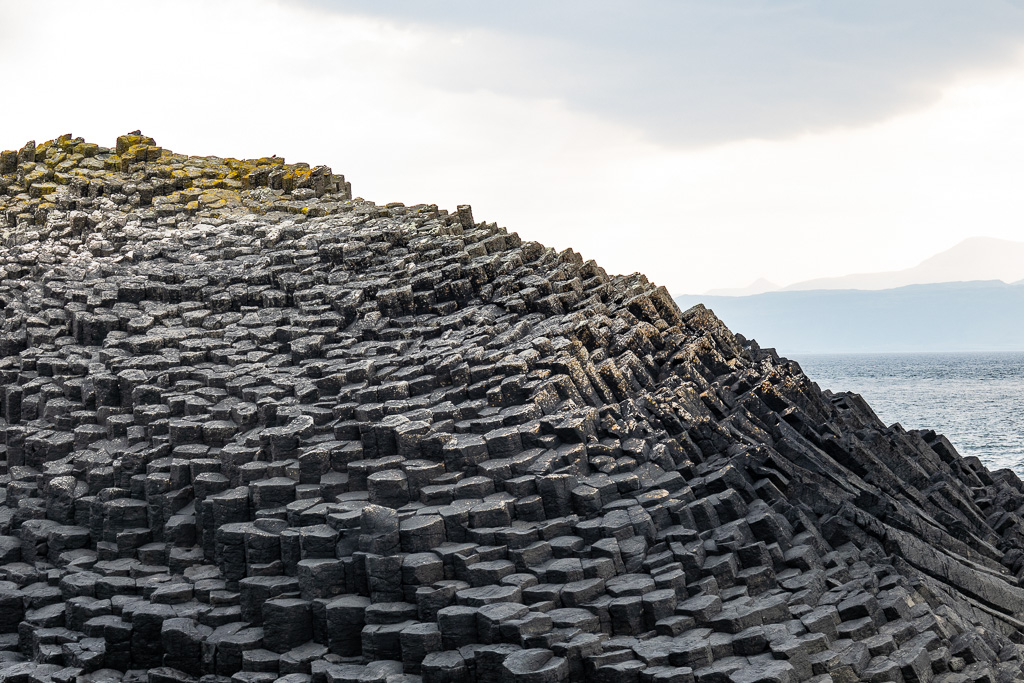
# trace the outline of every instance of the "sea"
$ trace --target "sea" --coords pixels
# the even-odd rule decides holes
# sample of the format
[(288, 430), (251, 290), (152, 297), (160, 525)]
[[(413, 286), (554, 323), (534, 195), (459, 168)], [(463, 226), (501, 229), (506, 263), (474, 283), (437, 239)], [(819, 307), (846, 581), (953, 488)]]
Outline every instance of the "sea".
[(976, 456), (991, 470), (1010, 468), (1024, 479), (1024, 353), (978, 353), (864, 354), (804, 354), (791, 357), (820, 388), (859, 393), (866, 399), (880, 419), (888, 425), (899, 422), (906, 429), (932, 429), (945, 435), (963, 456)]

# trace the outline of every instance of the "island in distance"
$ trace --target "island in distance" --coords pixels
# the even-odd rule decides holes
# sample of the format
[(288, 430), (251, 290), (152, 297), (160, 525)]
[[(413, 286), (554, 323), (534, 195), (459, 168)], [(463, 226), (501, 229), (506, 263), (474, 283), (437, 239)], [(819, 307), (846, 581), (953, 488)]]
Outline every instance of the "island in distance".
[(835, 353), (996, 352), (1024, 350), (1024, 242), (974, 236), (905, 270), (864, 273), (808, 280), (780, 287), (762, 277), (747, 287), (711, 290), (704, 294), (674, 297), (683, 310), (700, 302), (713, 310), (725, 323), (788, 354)]
[(1011, 284), (993, 280), (913, 285), (891, 289), (875, 290), (826, 289), (803, 291), (777, 291), (748, 296), (683, 295), (674, 298), (683, 310), (700, 302), (714, 311), (730, 328), (741, 330), (759, 340), (770, 340), (773, 346), (786, 354), (817, 353), (992, 352), (1024, 350), (1024, 281)]

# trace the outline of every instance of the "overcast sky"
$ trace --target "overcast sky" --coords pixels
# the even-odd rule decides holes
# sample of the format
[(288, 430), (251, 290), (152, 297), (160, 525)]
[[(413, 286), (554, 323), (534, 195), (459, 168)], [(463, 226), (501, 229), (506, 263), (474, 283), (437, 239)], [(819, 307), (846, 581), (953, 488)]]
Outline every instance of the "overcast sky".
[(642, 271), (677, 294), (743, 286), (762, 276), (779, 284), (819, 277), (908, 267), (972, 235), (1024, 240), (1024, 2), (941, 0), (790, 2), (779, 0), (538, 1), (422, 0), (212, 0), (60, 2), (0, 0), (0, 149), (69, 132), (109, 146), (117, 135), (138, 128), (175, 152), (229, 156), (281, 155), (290, 161), (326, 163), (353, 182), (354, 193), (377, 202), (473, 204), (475, 216), (556, 248), (572, 247), (614, 272)]

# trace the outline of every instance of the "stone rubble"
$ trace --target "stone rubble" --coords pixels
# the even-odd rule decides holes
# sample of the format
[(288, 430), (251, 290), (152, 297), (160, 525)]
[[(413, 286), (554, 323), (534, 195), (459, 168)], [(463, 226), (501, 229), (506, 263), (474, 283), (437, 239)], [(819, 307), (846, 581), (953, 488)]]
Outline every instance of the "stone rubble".
[(473, 218), (471, 209), (367, 203), (326, 166), (174, 155), (137, 131), (108, 149), (67, 136), (0, 156), (0, 681), (76, 681), (365, 683), (719, 683), (896, 681), (949, 683), (1024, 680), (1024, 484), (1009, 470), (990, 472), (935, 433), (884, 426), (858, 395), (821, 392), (795, 364), (730, 331), (703, 306), (680, 312), (667, 292), (639, 275), (613, 276), (569, 250), (559, 253)]

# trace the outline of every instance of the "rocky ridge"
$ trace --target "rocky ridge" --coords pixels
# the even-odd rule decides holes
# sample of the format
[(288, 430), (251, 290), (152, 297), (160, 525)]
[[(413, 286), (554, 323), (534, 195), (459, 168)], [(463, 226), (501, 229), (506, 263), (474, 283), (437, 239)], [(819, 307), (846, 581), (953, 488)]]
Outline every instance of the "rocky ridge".
[(329, 168), (170, 154), (136, 131), (108, 150), (68, 136), (0, 155), (0, 483), (0, 679), (8, 681), (260, 681), (374, 683), (698, 683), (774, 681), (1021, 681), (1024, 634), (1024, 484), (1010, 471), (989, 472), (976, 459), (962, 458), (942, 435), (883, 425), (858, 395), (823, 392), (793, 363), (730, 331), (701, 305), (682, 313), (666, 292), (639, 275), (614, 276), (569, 250), (560, 253), (473, 218), (471, 210), (363, 202)]

